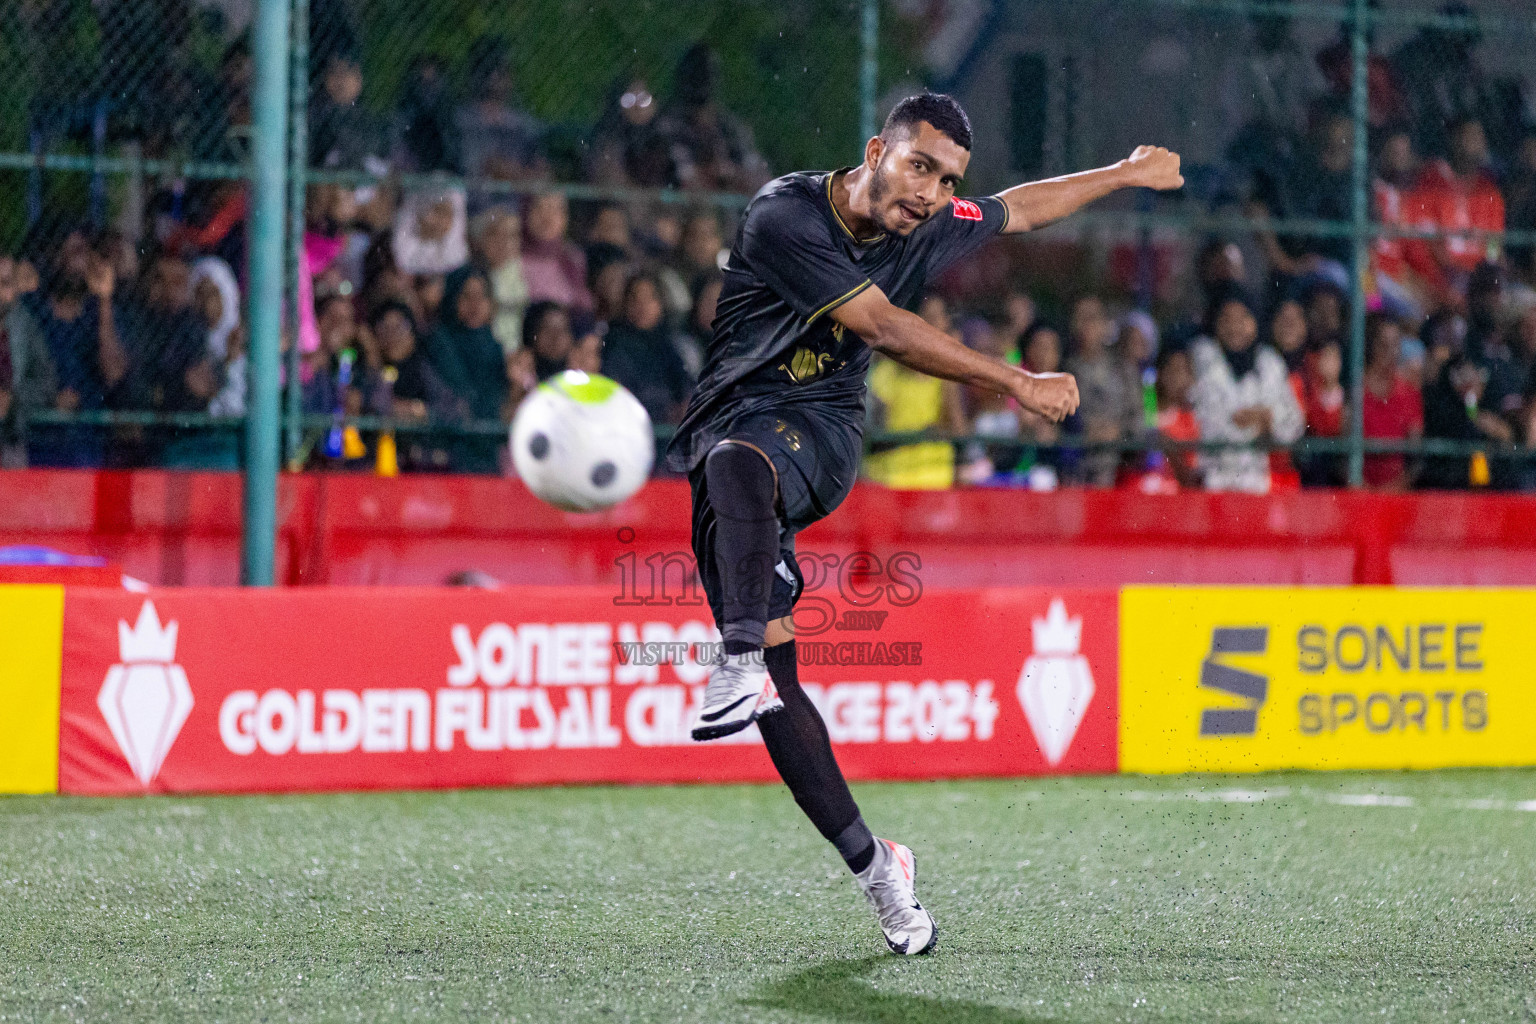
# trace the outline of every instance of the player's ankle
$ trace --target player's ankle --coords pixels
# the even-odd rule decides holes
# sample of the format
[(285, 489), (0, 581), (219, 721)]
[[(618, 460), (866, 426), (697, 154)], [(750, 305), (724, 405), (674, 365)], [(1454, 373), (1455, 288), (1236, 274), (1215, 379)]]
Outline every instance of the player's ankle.
[(761, 651), (762, 647), (761, 643), (754, 643), (749, 641), (736, 639), (724, 640), (724, 653), (728, 656), (741, 655)]
[(858, 875), (865, 871), (873, 861), (877, 850), (876, 843), (872, 841), (863, 850), (851, 856), (845, 858), (845, 862), (852, 873)]

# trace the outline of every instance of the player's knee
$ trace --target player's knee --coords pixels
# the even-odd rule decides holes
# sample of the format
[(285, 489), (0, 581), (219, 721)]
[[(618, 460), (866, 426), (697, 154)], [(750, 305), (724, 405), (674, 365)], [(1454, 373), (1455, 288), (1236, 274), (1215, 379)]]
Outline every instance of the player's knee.
[(719, 507), (723, 499), (736, 507), (738, 512), (755, 511), (767, 516), (773, 516), (776, 483), (774, 469), (764, 454), (757, 448), (724, 440), (715, 446), (706, 457), (705, 472), (711, 503)]

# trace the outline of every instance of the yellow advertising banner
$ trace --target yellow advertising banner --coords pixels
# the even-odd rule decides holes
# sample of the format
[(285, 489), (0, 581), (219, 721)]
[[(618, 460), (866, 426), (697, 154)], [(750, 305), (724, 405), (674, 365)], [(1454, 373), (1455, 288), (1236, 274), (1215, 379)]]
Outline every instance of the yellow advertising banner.
[(1250, 771), (1281, 769), (1423, 768), (1536, 764), (1536, 589), (1127, 587), (1120, 593), (1120, 767), (1125, 772)]
[(60, 694), (64, 592), (63, 586), (0, 585), (0, 710), (0, 793), (51, 793), (57, 791)]

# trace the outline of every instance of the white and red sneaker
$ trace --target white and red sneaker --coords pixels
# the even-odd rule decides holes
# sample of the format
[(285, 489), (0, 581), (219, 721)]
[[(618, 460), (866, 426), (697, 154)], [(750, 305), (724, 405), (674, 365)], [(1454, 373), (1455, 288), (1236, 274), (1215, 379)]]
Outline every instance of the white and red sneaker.
[(694, 741), (705, 741), (720, 738), (740, 731), (762, 716), (783, 708), (783, 703), (765, 666), (762, 651), (726, 656), (723, 663), (715, 665), (711, 671), (698, 718), (691, 732)]
[(876, 837), (876, 854), (866, 869), (854, 876), (872, 904), (888, 946), (892, 952), (903, 955), (916, 955), (928, 953), (936, 946), (937, 927), (932, 915), (921, 906), (915, 895), (916, 856), (904, 845)]

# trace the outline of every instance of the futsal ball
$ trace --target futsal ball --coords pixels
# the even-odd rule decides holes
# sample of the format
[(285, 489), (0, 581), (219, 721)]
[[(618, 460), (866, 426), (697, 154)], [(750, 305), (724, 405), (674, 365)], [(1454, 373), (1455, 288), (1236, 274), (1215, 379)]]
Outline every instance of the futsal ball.
[(610, 378), (569, 369), (539, 385), (518, 407), (511, 427), (510, 450), (517, 473), (532, 493), (551, 505), (570, 511), (592, 511), (607, 508), (633, 495), (647, 480), (655, 457), (653, 429), (644, 407), (628, 390)]

